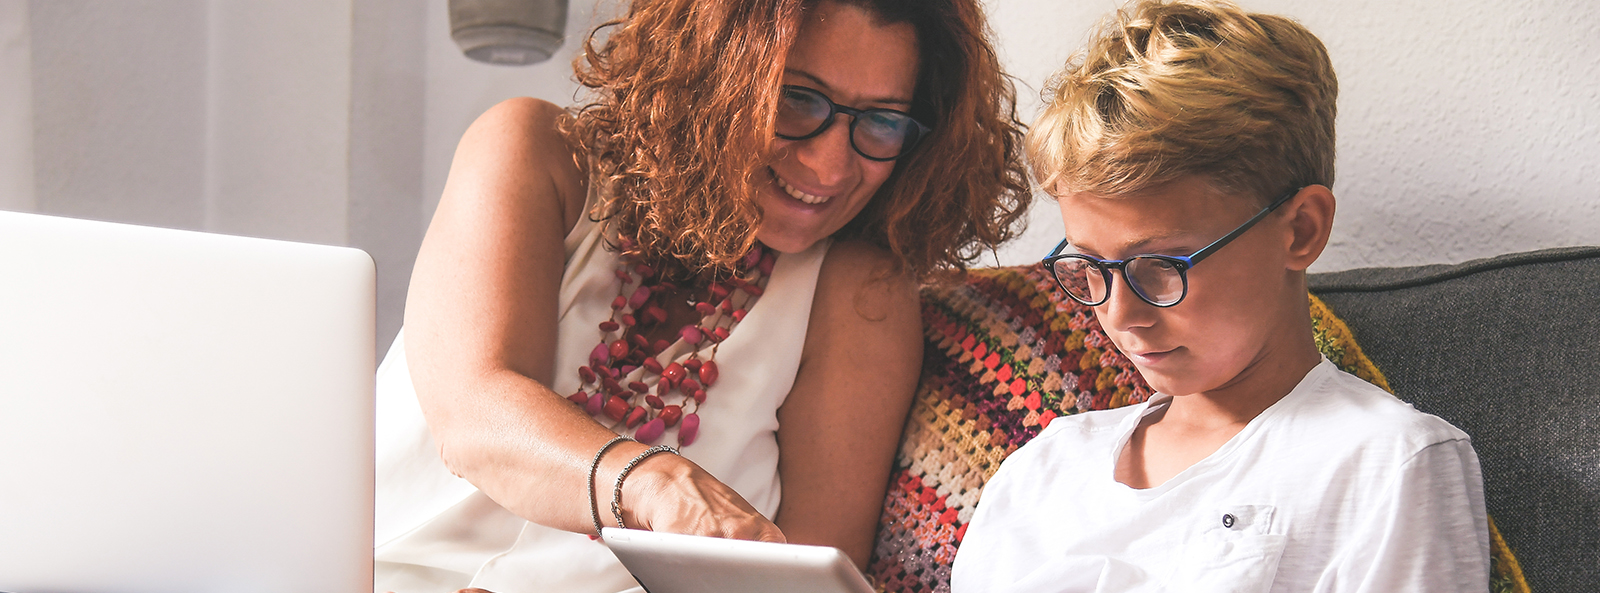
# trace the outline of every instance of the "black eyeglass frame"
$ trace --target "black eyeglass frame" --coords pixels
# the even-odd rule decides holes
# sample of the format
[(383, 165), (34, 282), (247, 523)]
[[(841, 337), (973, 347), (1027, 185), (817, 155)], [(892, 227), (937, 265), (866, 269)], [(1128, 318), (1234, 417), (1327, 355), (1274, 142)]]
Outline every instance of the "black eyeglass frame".
[[(883, 162), (896, 160), (910, 153), (932, 129), (914, 118), (908, 113), (897, 110), (884, 108), (857, 109), (835, 103), (825, 94), (815, 89), (798, 85), (784, 85), (780, 88), (785, 91), (791, 89), (815, 94), (829, 105), (830, 111), (818, 128), (807, 134), (799, 136), (790, 136), (775, 132), (776, 137), (792, 141), (805, 140), (822, 134), (833, 124), (836, 115), (841, 113), (851, 116), (851, 121), (848, 137), (851, 148), (864, 158), (874, 161)], [(876, 112), (887, 112), (903, 116), (913, 124), (913, 134), (902, 146), (900, 152), (890, 157), (875, 157), (867, 154), (856, 145), (854, 133), (862, 115)]]
[[(1118, 270), (1127, 285), (1141, 300), (1155, 307), (1165, 308), (1176, 306), (1186, 298), (1188, 290), (1187, 271), (1237, 238), (1279, 207), (1297, 195), (1304, 187), (1299, 187), (1289, 191), (1232, 231), (1189, 256), (1173, 256), (1154, 254), (1137, 255), (1123, 260), (1103, 260), (1081, 254), (1061, 254), (1070, 242), (1065, 238), (1042, 260), (1042, 264), (1064, 293), (1084, 306), (1097, 306), (1107, 301), (1111, 292), (1109, 288), (1115, 280), (1111, 276), (1111, 269)], [(1170, 303), (1159, 303), (1147, 296), (1125, 270), (1128, 263), (1141, 259), (1157, 259), (1171, 264), (1177, 270), (1183, 286), (1180, 295)], [(1077, 258), (1087, 262), (1101, 273), (1107, 289), (1100, 299), (1090, 302), (1073, 294), (1057, 274), (1055, 268), (1055, 262), (1070, 258)]]

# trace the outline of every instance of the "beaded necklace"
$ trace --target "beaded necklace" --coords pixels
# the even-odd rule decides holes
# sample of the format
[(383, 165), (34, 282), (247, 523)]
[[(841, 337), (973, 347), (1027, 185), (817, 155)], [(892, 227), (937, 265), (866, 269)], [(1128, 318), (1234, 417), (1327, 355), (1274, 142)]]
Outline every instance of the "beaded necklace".
[[(668, 321), (663, 296), (679, 290), (675, 284), (660, 278), (655, 269), (626, 255), (621, 256), (615, 274), (620, 283), (618, 295), (611, 303), (611, 317), (599, 324), (601, 340), (589, 355), (588, 364), (577, 369), (582, 385), (568, 399), (620, 435), (633, 430), (635, 440), (651, 445), (660, 439), (666, 429), (680, 424), (678, 435), (680, 446), (689, 446), (697, 439), (700, 422), (698, 408), (706, 402), (707, 390), (716, 383), (720, 373), (715, 361), (717, 350), (763, 293), (776, 261), (776, 253), (758, 241), (739, 262), (736, 273), (724, 280), (713, 281), (705, 289), (704, 298), (691, 303), (702, 319), (679, 329), (676, 337), (693, 348), (684, 359), (663, 364), (658, 356), (673, 345), (663, 338), (652, 342), (640, 332)], [(635, 242), (622, 237), (618, 242), (624, 254), (632, 250)]]

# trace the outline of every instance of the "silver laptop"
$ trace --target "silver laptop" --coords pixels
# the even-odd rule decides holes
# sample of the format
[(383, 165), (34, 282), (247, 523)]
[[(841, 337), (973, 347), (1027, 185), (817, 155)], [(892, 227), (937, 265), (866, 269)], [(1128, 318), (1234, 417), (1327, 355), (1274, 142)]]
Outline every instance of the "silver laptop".
[(374, 352), (374, 269), (371, 259), (359, 250), (0, 212), (0, 592), (307, 593), (371, 590)]

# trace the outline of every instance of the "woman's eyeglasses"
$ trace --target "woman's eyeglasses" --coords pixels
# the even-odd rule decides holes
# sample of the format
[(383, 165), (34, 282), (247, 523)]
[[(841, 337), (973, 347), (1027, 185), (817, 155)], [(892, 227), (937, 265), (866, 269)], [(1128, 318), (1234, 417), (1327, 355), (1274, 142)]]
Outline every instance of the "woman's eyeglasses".
[(776, 118), (776, 136), (789, 140), (804, 140), (821, 134), (833, 123), (835, 115), (841, 113), (851, 116), (849, 140), (852, 148), (866, 159), (877, 161), (894, 160), (910, 152), (922, 137), (932, 130), (903, 112), (889, 109), (877, 108), (861, 110), (836, 104), (819, 91), (802, 86), (786, 85), (782, 87)]
[(1068, 240), (1061, 241), (1043, 261), (1044, 266), (1068, 295), (1085, 306), (1098, 306), (1107, 300), (1112, 282), (1111, 269), (1119, 270), (1126, 283), (1141, 300), (1156, 307), (1171, 307), (1182, 301), (1187, 293), (1187, 270), (1235, 239), (1299, 192), (1299, 188), (1288, 192), (1231, 232), (1189, 256), (1139, 255), (1123, 260), (1102, 260), (1078, 253), (1061, 254), (1068, 245)]

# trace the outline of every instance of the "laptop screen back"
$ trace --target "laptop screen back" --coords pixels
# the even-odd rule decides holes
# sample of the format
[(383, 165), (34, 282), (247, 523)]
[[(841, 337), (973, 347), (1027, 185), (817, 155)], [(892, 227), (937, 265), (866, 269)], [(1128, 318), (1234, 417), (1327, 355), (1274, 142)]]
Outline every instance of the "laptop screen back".
[(365, 591), (371, 588), (374, 333), (374, 274), (372, 260), (359, 250), (0, 212), (0, 591), (269, 592)]

